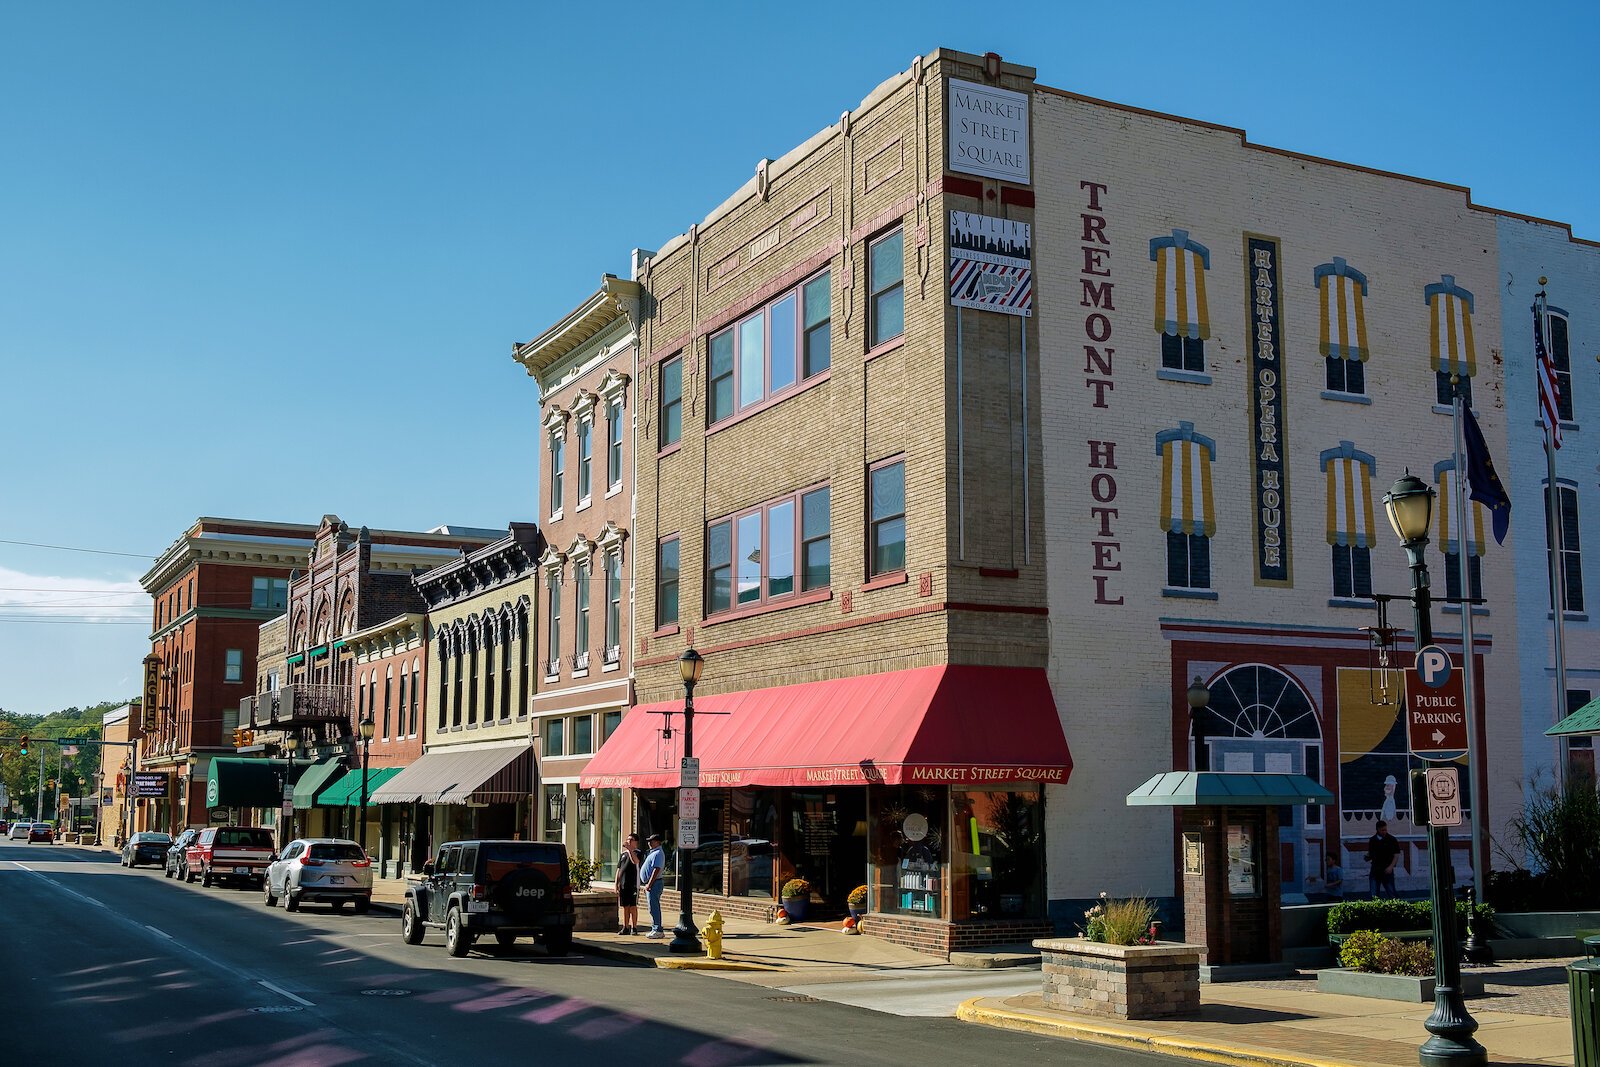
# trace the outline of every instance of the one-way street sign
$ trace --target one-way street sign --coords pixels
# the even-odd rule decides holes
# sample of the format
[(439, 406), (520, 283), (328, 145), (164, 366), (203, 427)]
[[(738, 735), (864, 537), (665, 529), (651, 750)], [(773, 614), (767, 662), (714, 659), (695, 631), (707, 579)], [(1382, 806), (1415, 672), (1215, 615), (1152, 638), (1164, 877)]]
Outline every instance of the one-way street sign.
[(1438, 645), (1429, 645), (1417, 651), (1416, 667), (1405, 670), (1405, 710), (1408, 746), (1413, 755), (1428, 761), (1452, 761), (1465, 754), (1468, 746), (1468, 732), (1462, 673)]

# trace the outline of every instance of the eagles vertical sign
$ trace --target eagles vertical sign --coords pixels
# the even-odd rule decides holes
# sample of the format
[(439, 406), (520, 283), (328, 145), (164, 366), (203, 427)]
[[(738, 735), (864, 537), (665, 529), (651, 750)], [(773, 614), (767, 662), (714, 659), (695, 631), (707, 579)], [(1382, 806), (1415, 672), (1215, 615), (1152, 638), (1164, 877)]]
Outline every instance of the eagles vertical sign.
[(143, 658), (144, 680), (141, 715), (143, 730), (148, 734), (156, 731), (158, 723), (158, 709), (157, 705), (159, 694), (160, 658), (153, 654)]
[(1255, 513), (1256, 553), (1254, 581), (1257, 586), (1291, 586), (1288, 466), (1285, 459), (1283, 331), (1280, 289), (1280, 244), (1276, 238), (1245, 234), (1250, 366), (1250, 431)]

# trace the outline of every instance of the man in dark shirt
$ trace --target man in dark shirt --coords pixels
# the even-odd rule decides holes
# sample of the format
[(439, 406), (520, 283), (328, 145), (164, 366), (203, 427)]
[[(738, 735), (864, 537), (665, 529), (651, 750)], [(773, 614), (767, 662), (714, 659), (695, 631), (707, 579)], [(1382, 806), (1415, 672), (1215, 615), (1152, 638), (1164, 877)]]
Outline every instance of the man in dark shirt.
[(1370, 891), (1373, 898), (1396, 896), (1395, 871), (1401, 850), (1400, 843), (1388, 831), (1386, 821), (1379, 821), (1376, 825), (1376, 834), (1369, 839), (1367, 853), (1370, 866)]

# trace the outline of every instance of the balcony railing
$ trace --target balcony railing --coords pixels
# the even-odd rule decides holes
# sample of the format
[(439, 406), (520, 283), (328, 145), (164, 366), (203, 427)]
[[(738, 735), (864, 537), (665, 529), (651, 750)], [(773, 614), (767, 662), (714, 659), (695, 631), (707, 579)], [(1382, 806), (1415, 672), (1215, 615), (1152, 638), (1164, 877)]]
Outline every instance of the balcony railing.
[(269, 728), (320, 722), (351, 721), (354, 702), (352, 686), (302, 683), (290, 685), (242, 700), (240, 707), (240, 724), (248, 723), (252, 728)]

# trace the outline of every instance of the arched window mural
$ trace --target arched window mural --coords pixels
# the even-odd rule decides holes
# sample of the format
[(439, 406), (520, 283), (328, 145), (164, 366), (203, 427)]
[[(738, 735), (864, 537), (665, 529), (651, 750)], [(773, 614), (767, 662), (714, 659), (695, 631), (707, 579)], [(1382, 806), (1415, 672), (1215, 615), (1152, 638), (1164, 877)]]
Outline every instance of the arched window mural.
[[(1319, 716), (1311, 697), (1296, 679), (1271, 666), (1257, 664), (1230, 667), (1207, 683), (1211, 693), (1206, 731), (1212, 770), (1230, 772), (1303, 774), (1322, 782), (1323, 731)], [(1284, 895), (1307, 892), (1307, 874), (1320, 877), (1325, 853), (1325, 821), (1321, 806), (1299, 806), (1280, 809), (1280, 858)]]

